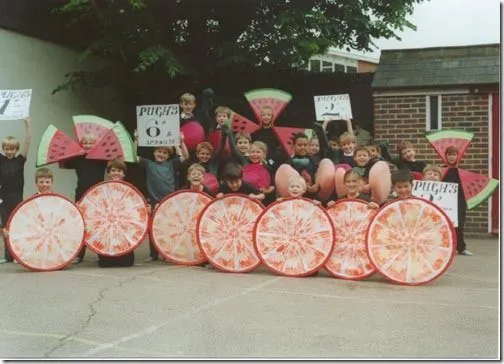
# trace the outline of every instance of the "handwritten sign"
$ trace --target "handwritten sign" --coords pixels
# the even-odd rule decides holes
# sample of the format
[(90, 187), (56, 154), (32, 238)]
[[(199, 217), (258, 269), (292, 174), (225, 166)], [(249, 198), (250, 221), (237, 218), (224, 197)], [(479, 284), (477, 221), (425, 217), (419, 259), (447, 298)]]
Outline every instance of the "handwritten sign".
[(29, 116), (30, 114), (29, 110), (30, 106), (32, 91), (31, 89), (26, 89), (24, 90), (0, 90), (0, 120), (16, 120), (23, 119)]
[(341, 95), (336, 95), (314, 96), (314, 99), (316, 118), (317, 121), (331, 120), (345, 120), (352, 119), (352, 112), (351, 107), (350, 98), (349, 94), (339, 94)]
[(178, 146), (180, 143), (180, 129), (179, 104), (171, 104), (169, 105), (151, 105), (137, 106), (137, 120), (138, 142), (139, 146), (153, 147), (164, 146)]
[(412, 194), (417, 197), (423, 198), (432, 202), (444, 211), (450, 219), (456, 228), (458, 225), (458, 184), (454, 183), (432, 181), (414, 180), (413, 183)]

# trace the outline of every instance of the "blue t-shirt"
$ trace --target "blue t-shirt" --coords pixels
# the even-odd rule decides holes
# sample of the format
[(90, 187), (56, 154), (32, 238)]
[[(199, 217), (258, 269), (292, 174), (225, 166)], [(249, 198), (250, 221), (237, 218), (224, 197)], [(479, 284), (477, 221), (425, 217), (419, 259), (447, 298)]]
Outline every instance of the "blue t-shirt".
[(167, 160), (167, 161), (161, 163), (140, 157), (139, 162), (146, 170), (146, 185), (151, 205), (152, 204), (157, 203), (169, 194), (175, 191), (176, 187), (176, 172), (181, 163), (180, 157), (176, 156)]

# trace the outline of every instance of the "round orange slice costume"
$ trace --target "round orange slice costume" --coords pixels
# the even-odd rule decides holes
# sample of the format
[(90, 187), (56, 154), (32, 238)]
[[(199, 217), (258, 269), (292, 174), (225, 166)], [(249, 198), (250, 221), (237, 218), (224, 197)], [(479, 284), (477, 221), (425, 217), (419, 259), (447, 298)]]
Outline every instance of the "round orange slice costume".
[(295, 198), (278, 201), (268, 206), (258, 218), (254, 230), (254, 240), (256, 249), (262, 262), (275, 273), (286, 276), (299, 277), (309, 276), (322, 268), (331, 255), (334, 243), (334, 228), (329, 215), (324, 209), (316, 205), (310, 200), (302, 198)]
[(257, 218), (263, 210), (263, 205), (247, 196), (239, 194), (228, 194), (222, 198), (214, 200), (206, 206), (200, 215), (197, 225), (197, 237), (201, 250), (211, 264), (222, 271), (238, 273), (248, 272), (260, 266), (260, 260), (254, 249), (253, 238), (253, 229)]
[(338, 278), (357, 280), (363, 279), (373, 274), (376, 270), (369, 260), (366, 249), (366, 234), (371, 220), (377, 211), (369, 208), (368, 203), (364, 201), (356, 199), (342, 199), (332, 206), (327, 211), (332, 220), (335, 231), (335, 246), (330, 258), (325, 265), (325, 269)]
[(135, 187), (128, 183), (120, 181), (106, 181), (91, 187), (82, 197), (78, 205), (84, 219), (86, 227), (85, 240), (86, 245), (95, 253), (106, 256), (120, 256), (131, 252), (144, 240), (148, 230), (149, 220), (149, 212), (147, 203), (142, 195)]
[(7, 224), (8, 236), (7, 242), (8, 248), (16, 260), (26, 268), (36, 271), (49, 271), (61, 269), (68, 265), (77, 255), (84, 243), (84, 220), (77, 207), (65, 197), (52, 193), (36, 195), (27, 199), (17, 206)]
[(197, 221), (201, 212), (212, 200), (209, 196), (201, 192), (185, 190), (181, 190), (171, 194), (161, 201), (154, 211), (152, 216), (150, 234), (151, 240), (158, 252), (168, 260), (178, 264), (187, 265), (196, 265), (201, 264), (207, 261), (206, 257), (201, 251), (197, 242), (196, 231), (196, 227)]
[(452, 224), (444, 212), (433, 204), (425, 200), (417, 198), (406, 199), (393, 201), (381, 208), (374, 217), (370, 224), (366, 238), (368, 255), (373, 265), (389, 280), (396, 283), (407, 285), (418, 285), (425, 284), (441, 276), (451, 264), (455, 253), (456, 241), (456, 235)]

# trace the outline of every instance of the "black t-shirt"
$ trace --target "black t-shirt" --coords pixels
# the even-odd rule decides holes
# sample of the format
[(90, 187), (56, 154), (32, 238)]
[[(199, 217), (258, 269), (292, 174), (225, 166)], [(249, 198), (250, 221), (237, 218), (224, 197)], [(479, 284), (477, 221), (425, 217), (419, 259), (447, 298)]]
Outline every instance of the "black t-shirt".
[(88, 189), (98, 183), (103, 181), (105, 173), (107, 162), (102, 160), (95, 160), (87, 159), (83, 156), (65, 162), (62, 164), (64, 169), (76, 169), (77, 179), (77, 185), (75, 193), (75, 199), (77, 202)]
[(402, 159), (400, 159), (395, 163), (399, 170), (400, 169), (407, 169), (413, 172), (423, 173), (424, 168), (426, 167), (426, 162), (417, 160), (412, 162), (410, 161), (406, 161)]
[(272, 158), (275, 156), (278, 146), (280, 146), (277, 136), (272, 128), (262, 128), (251, 134), (252, 141), (259, 141), (263, 142), (267, 145), (268, 149), (268, 158)]
[(219, 192), (224, 194), (238, 193), (247, 195), (252, 194), (260, 194), (261, 192), (256, 188), (252, 185), (246, 182), (242, 181), (242, 183), (240, 187), (237, 191), (232, 191), (228, 186), (226, 183), (221, 184), (219, 190)]
[(467, 207), (466, 201), (463, 190), (460, 180), (460, 177), (458, 172), (458, 168), (448, 168), (442, 181), (444, 182), (457, 183), (458, 185), (458, 210), (459, 222), (462, 216), (465, 216), (465, 214)]
[(24, 186), (24, 165), (27, 159), (21, 155), (16, 156), (10, 159), (9, 159), (4, 155), (0, 153), (0, 196), (5, 196), (9, 194), (17, 194), (22, 195)]

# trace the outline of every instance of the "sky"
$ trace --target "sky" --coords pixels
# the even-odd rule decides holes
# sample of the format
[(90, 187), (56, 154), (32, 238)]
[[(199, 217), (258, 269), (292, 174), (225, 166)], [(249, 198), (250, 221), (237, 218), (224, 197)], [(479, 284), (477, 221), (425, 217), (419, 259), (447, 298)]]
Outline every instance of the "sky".
[[(398, 49), (480, 44), (493, 43), (500, 43), (501, 30), (500, 25), (500, 17), (501, 13), (499, 0), (430, 0), (415, 5), (414, 12), (407, 19), (418, 27), (416, 31), (408, 29), (398, 34), (403, 40), (387, 39), (379, 39), (374, 42), (382, 49)], [(378, 58), (380, 54), (379, 50), (367, 55)]]

